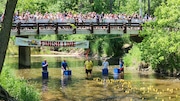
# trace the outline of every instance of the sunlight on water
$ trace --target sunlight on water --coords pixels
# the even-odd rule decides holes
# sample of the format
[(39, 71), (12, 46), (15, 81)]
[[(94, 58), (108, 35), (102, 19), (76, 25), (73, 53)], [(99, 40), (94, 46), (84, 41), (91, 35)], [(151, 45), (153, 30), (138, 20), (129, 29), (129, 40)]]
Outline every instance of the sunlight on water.
[[(125, 70), (124, 79), (120, 79), (120, 77), (113, 74), (113, 69), (118, 66), (115, 65), (110, 67), (108, 76), (102, 76), (102, 71), (101, 66), (98, 66), (99, 62), (94, 60), (93, 78), (91, 79), (85, 79), (86, 75), (85, 74), (83, 63), (85, 59), (73, 58), (68, 58), (66, 59), (70, 66), (70, 70), (72, 71), (72, 76), (62, 76), (60, 67), (60, 63), (64, 58), (57, 57), (51, 58), (47, 58), (49, 65), (48, 71), (49, 71), (49, 79), (42, 79), (41, 60), (42, 62), (43, 58), (32, 58), (32, 69), (17, 69), (16, 73), (18, 77), (24, 78), (28, 80), (28, 82), (38, 89), (41, 93), (42, 97), (42, 101), (144, 101), (142, 100), (149, 101), (178, 101), (180, 98), (180, 80), (173, 78), (161, 78), (156, 76), (152, 73), (141, 73), (135, 72), (129, 69)], [(15, 66), (13, 61), (13, 65)]]

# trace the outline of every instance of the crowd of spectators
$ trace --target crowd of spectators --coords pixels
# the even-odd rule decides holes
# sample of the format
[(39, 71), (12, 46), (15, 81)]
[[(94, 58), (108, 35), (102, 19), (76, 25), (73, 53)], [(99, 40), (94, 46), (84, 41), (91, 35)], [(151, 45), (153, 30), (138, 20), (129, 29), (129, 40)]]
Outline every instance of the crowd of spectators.
[[(101, 22), (110, 23), (116, 23), (114, 22), (123, 23), (129, 23), (127, 22), (136, 23), (141, 23), (152, 20), (154, 19), (152, 17), (147, 15), (147, 14), (143, 17), (140, 16), (136, 13), (132, 15), (122, 14), (106, 14), (102, 12), (101, 14), (97, 14), (96, 12), (89, 12), (85, 14), (80, 13), (74, 14), (70, 12), (65, 12), (63, 13), (59, 12), (53, 13), (49, 13), (47, 12), (43, 14), (39, 12), (37, 12), (34, 14), (32, 14), (29, 12), (28, 11), (20, 13), (19, 11), (18, 11), (14, 13), (13, 20), (14, 23), (19, 23), (17, 22), (26, 23), (45, 23), (50, 22), (54, 23), (59, 22), (64, 22), (75, 23), (73, 22), (81, 23), (86, 22), (103, 23)], [(3, 13), (0, 17), (0, 21), (2, 22), (4, 16)]]

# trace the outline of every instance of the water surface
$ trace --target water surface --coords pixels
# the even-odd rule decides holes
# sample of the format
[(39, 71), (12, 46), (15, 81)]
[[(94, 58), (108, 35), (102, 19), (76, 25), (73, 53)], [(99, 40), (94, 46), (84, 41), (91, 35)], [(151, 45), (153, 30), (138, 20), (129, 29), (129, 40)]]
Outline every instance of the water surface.
[[(151, 73), (145, 72), (141, 73), (137, 72), (129, 67), (125, 67), (124, 79), (117, 78), (113, 73), (114, 68), (119, 67), (110, 63), (109, 76), (102, 76), (101, 61), (97, 60), (93, 60), (94, 65), (93, 72), (93, 79), (85, 79), (84, 63), (85, 59), (84, 58), (68, 57), (32, 57), (31, 59), (32, 67), (29, 69), (18, 69), (18, 57), (13, 57), (6, 59), (7, 63), (12, 65), (12, 68), (16, 68), (16, 75), (19, 77), (24, 78), (29, 81), (27, 82), (32, 85), (40, 91), (42, 97), (42, 101), (139, 101), (143, 100), (150, 101), (180, 101), (180, 82), (178, 79), (165, 77)], [(65, 59), (66, 59), (69, 65), (69, 67), (72, 72), (72, 76), (63, 76), (60, 67), (60, 62)], [(42, 79), (41, 62), (46, 58), (49, 64), (48, 70), (49, 72), (49, 79)]]

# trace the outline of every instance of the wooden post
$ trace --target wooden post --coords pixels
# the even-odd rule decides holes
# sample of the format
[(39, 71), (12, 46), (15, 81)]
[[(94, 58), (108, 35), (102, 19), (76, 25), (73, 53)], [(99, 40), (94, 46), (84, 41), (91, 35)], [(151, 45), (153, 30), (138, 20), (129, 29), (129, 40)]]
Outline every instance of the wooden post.
[(17, 23), (17, 34), (20, 35), (20, 31), (21, 23), (22, 22)]
[(107, 26), (108, 28), (107, 33), (110, 33), (110, 24), (109, 22)]
[(90, 26), (91, 30), (90, 28), (91, 35), (94, 31), (93, 26), (93, 23), (90, 23)]
[(37, 32), (38, 36), (40, 31), (39, 30), (39, 23), (37, 23)]
[(58, 23), (55, 23), (55, 34), (58, 34)]
[(124, 34), (127, 33), (127, 28), (126, 24), (127, 23), (123, 24), (123, 29), (124, 27), (123, 32)]

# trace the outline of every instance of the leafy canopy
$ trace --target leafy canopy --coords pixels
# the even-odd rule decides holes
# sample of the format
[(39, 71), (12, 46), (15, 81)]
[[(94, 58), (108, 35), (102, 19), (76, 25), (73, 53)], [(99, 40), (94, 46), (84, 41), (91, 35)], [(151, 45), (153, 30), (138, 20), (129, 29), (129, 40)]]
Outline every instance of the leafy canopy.
[(179, 24), (180, 18), (180, 14), (179, 9), (180, 1), (172, 0), (167, 0), (167, 2), (166, 3), (162, 3), (162, 5), (157, 8), (154, 14), (156, 16), (156, 20), (154, 22), (150, 22), (144, 25), (144, 29), (141, 33), (141, 36), (145, 37), (143, 41), (139, 46), (142, 52), (142, 59), (148, 62), (152, 65), (154, 69), (158, 69), (158, 70), (162, 69), (167, 71), (170, 70), (174, 70), (172, 69), (179, 70), (180, 68), (180, 31), (178, 31), (179, 26), (180, 28), (180, 22)]

